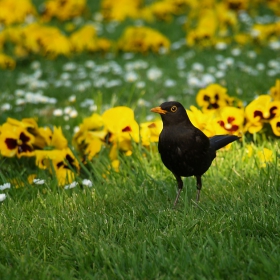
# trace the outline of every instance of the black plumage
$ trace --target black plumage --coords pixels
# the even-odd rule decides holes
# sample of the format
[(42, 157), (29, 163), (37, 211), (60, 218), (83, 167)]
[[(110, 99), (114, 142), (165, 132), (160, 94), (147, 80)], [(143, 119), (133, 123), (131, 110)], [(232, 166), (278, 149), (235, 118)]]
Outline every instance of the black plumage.
[(163, 129), (159, 137), (158, 149), (164, 164), (174, 175), (177, 181), (178, 187), (178, 193), (174, 203), (174, 207), (176, 205), (183, 187), (183, 183), (181, 177), (195, 176), (197, 183), (197, 202), (200, 198), (200, 192), (202, 185), (201, 176), (207, 171), (216, 155), (217, 150), (240, 138), (233, 135), (219, 135), (209, 138), (201, 131), (192, 124), (187, 114), (185, 109), (178, 101), (163, 102), (159, 107), (152, 108), (151, 111), (160, 114), (163, 122)]

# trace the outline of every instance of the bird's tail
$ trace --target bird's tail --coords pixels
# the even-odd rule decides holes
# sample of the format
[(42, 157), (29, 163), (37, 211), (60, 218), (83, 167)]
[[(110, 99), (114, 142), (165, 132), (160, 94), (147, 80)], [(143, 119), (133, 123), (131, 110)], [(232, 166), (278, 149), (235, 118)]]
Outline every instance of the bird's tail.
[(218, 135), (214, 136), (209, 139), (210, 141), (210, 146), (216, 150), (218, 150), (223, 147), (230, 143), (239, 139), (240, 137), (233, 135)]

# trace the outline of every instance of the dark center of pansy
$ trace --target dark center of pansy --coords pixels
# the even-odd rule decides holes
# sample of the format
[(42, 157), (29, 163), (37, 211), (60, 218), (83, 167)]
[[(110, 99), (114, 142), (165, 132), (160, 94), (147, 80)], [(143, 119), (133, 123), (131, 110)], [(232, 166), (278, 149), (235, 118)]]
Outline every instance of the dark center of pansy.
[(132, 130), (130, 126), (126, 126), (126, 127), (122, 129), (122, 132), (132, 132)]
[(147, 126), (150, 128), (155, 128), (156, 126), (156, 124), (155, 123), (151, 123), (151, 124)]
[(5, 141), (6, 144), (8, 149), (12, 150), (16, 148), (17, 146), (17, 140), (15, 139), (10, 138), (6, 138)]
[(228, 122), (226, 123), (223, 121), (221, 120), (217, 122), (220, 124), (221, 128), (222, 127), (226, 130), (230, 132), (234, 132), (238, 130), (239, 129), (238, 125), (232, 124), (231, 123), (234, 119), (233, 117), (229, 117), (228, 120)]
[(279, 108), (276, 106), (274, 106), (270, 108), (269, 112), (263, 112), (259, 110), (254, 111), (254, 118), (259, 117), (262, 119), (269, 120), (273, 119), (276, 115), (276, 110)]

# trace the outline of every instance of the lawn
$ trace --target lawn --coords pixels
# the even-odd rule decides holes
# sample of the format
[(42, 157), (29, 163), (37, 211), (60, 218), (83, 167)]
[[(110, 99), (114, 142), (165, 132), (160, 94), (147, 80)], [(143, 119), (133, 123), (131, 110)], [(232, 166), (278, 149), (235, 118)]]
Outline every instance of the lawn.
[[(68, 39), (78, 29), (90, 24), (98, 30), (95, 44), (101, 37), (110, 41), (110, 48), (77, 52), (78, 42), (73, 42), (70, 54), (59, 53), (68, 49), (61, 46), (45, 52), (43, 41), (37, 45), (30, 39), (25, 42), (9, 30), (15, 26), (28, 26), (29, 17), (22, 22), (1, 25), (0, 36), (0, 161), (0, 279), (278, 279), (280, 272), (279, 204), (280, 198), (279, 186), (280, 84), (279, 27), (272, 32), (269, 26), (279, 25), (279, 13), (272, 1), (239, 1), (240, 9), (235, 9), (230, 5), (232, 1), (223, 1), (232, 9), (228, 15), (239, 23), (227, 26), (227, 36), (218, 29), (219, 36), (197, 38), (193, 46), (188, 36), (202, 17), (194, 1), (176, 1), (187, 4), (176, 9), (175, 1), (160, 1), (163, 13), (152, 6), (155, 1), (144, 1), (146, 5), (135, 7), (140, 14), (135, 18), (132, 6), (125, 18), (119, 18), (124, 9), (113, 14), (115, 1), (88, 1), (78, 16), (78, 5), (66, 20), (57, 19), (73, 1), (68, 0), (55, 17), (48, 9), (42, 13), (45, 2), (33, 0), (33, 4), (38, 14), (35, 19), (46, 17), (42, 24), (55, 27)], [(219, 151), (211, 167), (202, 177), (203, 185), (200, 203), (195, 202), (195, 178), (184, 178), (184, 186), (177, 208), (172, 207), (177, 192), (175, 178), (163, 165), (157, 150), (158, 133), (151, 130), (160, 126), (160, 118), (149, 110), (167, 100), (176, 100), (182, 103), (208, 137), (215, 133), (229, 133), (243, 136), (241, 140)], [(128, 26), (149, 26), (154, 32), (151, 41), (133, 45), (144, 48), (145, 44), (154, 46), (144, 51), (121, 49), (119, 41)], [(217, 85), (226, 91), (225, 102), (233, 102), (215, 110), (198, 104), (200, 95), (211, 85)], [(18, 130), (31, 137), (31, 143), (22, 138), (16, 138), (17, 149), (6, 148), (7, 139), (14, 139)], [(204, 18), (221, 8), (215, 1), (208, 8), (206, 4)], [(163, 44), (167, 44), (162, 35), (169, 39), (170, 44), (155, 50), (154, 43), (158, 40)], [(111, 20), (101, 7), (106, 2), (111, 8)], [(1, 64), (1, 53), (5, 53), (13, 62)], [(0, 0), (0, 23), (6, 2)], [(269, 102), (255, 105), (258, 96)], [(3, 45), (1, 34), (9, 34)], [(34, 118), (33, 122), (25, 122), (25, 118)], [(148, 20), (151, 15), (148, 11), (153, 11), (153, 20)], [(123, 0), (118, 5), (127, 5), (127, 1)], [(202, 110), (197, 113), (191, 106)], [(56, 40), (50, 39), (48, 47)], [(112, 117), (106, 121), (109, 111)], [(128, 41), (122, 48), (129, 47)]]

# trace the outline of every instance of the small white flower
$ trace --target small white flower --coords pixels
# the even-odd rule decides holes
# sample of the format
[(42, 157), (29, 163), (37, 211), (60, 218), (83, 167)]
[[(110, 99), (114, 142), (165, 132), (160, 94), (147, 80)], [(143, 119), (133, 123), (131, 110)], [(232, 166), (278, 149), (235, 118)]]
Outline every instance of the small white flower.
[(54, 86), (57, 88), (61, 87), (63, 84), (61, 80), (58, 80), (54, 82)]
[(93, 15), (93, 20), (98, 22), (102, 22), (103, 20), (103, 15), (101, 13), (97, 12), (94, 14)]
[(111, 66), (111, 70), (113, 74), (117, 75), (121, 75), (123, 72), (122, 68), (120, 67), (122, 66), (120, 66), (116, 64), (116, 65)]
[(262, 63), (258, 63), (256, 66), (257, 70), (261, 71), (265, 69), (265, 65)]
[(0, 185), (0, 190), (4, 190), (11, 187), (11, 184), (9, 183), (5, 183), (2, 185)]
[(227, 66), (232, 66), (234, 63), (234, 58), (230, 57), (227, 57), (224, 61)]
[(99, 88), (103, 86), (107, 83), (107, 78), (102, 77), (98, 77), (98, 79), (94, 81), (94, 86), (98, 88)]
[(97, 111), (97, 105), (93, 104), (95, 105), (91, 105), (89, 108), (90, 111)]
[(65, 72), (61, 74), (60, 79), (65, 81), (70, 79), (71, 77), (71, 75), (69, 73)]
[(172, 101), (176, 100), (176, 97), (171, 95), (167, 98), (167, 101)]
[(176, 81), (175, 81), (171, 79), (167, 79), (167, 81), (166, 79), (164, 83), (165, 87), (172, 87), (176, 86)]
[(85, 85), (82, 83), (76, 85), (76, 90), (80, 92), (84, 92), (86, 89)]
[(87, 78), (87, 71), (86, 73), (85, 69), (81, 68), (78, 70), (78, 72), (75, 76), (76, 79), (84, 80), (83, 79)]
[(32, 78), (36, 80), (40, 78), (42, 75), (42, 70), (41, 69), (37, 69), (31, 76)]
[(137, 102), (138, 106), (144, 107), (148, 107), (151, 106), (151, 103), (147, 101), (142, 98), (140, 98)]
[(236, 92), (238, 95), (242, 95), (243, 94), (243, 90), (241, 88), (237, 88), (236, 91)]
[(219, 70), (226, 70), (227, 69), (227, 65), (223, 62), (219, 62), (221, 63), (217, 63), (219, 64), (217, 65)]
[(186, 41), (184, 37), (183, 39), (180, 40), (171, 44), (171, 49), (173, 50), (177, 50), (181, 48), (181, 47), (186, 45)]
[(228, 45), (224, 42), (218, 42), (215, 46), (216, 49), (219, 50), (225, 50), (226, 49)]
[(56, 109), (53, 111), (53, 115), (56, 116), (62, 116), (63, 114), (63, 110), (61, 109)]
[(276, 71), (272, 69), (270, 70), (268, 70), (267, 73), (268, 76), (273, 77), (277, 75), (277, 71)]
[(101, 13), (97, 12), (93, 15), (93, 17), (94, 21), (101, 22), (103, 21), (103, 15)]
[(85, 66), (88, 68), (89, 68), (93, 69), (95, 66), (96, 65), (94, 61), (90, 60), (89, 60), (85, 62)]
[(248, 24), (251, 23), (252, 20), (248, 13), (245, 11), (240, 11), (238, 14), (239, 19), (240, 21)]
[(256, 52), (254, 51), (248, 51), (247, 56), (252, 59), (255, 59), (257, 56)]
[(241, 54), (241, 50), (237, 48), (233, 49), (232, 48), (231, 54), (234, 56), (239, 56)]
[(1, 110), (3, 111), (7, 111), (11, 110), (12, 107), (11, 104), (7, 103), (5, 103), (1, 106)]
[(208, 72), (213, 74), (218, 71), (217, 70), (214, 66), (209, 66), (207, 69)]
[(178, 57), (176, 61), (177, 67), (177, 69), (182, 70), (186, 68), (186, 63), (184, 58), (183, 57), (179, 57), (179, 59)]
[(140, 81), (136, 83), (136, 87), (139, 88), (143, 88), (147, 85), (146, 84), (144, 81)]
[(69, 115), (71, 118), (75, 118), (79, 115), (78, 114), (77, 110), (73, 109), (72, 109), (69, 114)]
[(72, 71), (76, 69), (77, 67), (76, 63), (72, 62), (68, 62), (70, 63), (66, 63), (63, 67), (63, 70), (66, 71)]
[(45, 183), (45, 180), (41, 179), (33, 179), (33, 183), (37, 185), (41, 185)]
[(92, 99), (85, 99), (84, 101), (80, 103), (80, 107), (85, 108), (83, 107), (88, 107), (92, 105), (94, 105), (94, 100)]
[(279, 70), (280, 64), (278, 61), (274, 60), (269, 60), (268, 62), (268, 66), (272, 68), (278, 68)]
[(280, 50), (280, 41), (274, 41), (269, 43), (269, 47), (273, 50)]
[(129, 82), (133, 82), (137, 80), (138, 78), (138, 77), (137, 73), (133, 71), (130, 71), (126, 73), (125, 76), (125, 81)]
[(15, 91), (15, 95), (18, 96), (24, 96), (25, 95), (25, 91), (21, 89), (16, 89)]
[(221, 78), (225, 77), (225, 72), (223, 71), (217, 71), (215, 74), (216, 78)]
[(56, 98), (48, 98), (48, 103), (51, 104), (56, 104), (57, 100)]
[(75, 134), (79, 132), (80, 131), (80, 127), (76, 126), (75, 126), (73, 130)]
[(68, 106), (64, 108), (64, 114), (65, 114), (69, 115), (72, 110), (72, 107)]
[(154, 115), (150, 115), (152, 114), (148, 115), (147, 114), (146, 119), (147, 121), (151, 121), (154, 120)]
[(88, 179), (84, 179), (82, 182), (82, 184), (83, 186), (92, 187), (93, 183)]
[(260, 33), (260, 31), (255, 29), (252, 29), (250, 33), (250, 35), (254, 38), (255, 38), (259, 37)]
[(197, 62), (193, 64), (192, 67), (193, 70), (199, 72), (203, 72), (204, 71), (204, 67), (201, 63), (197, 63)]
[(65, 80), (62, 85), (65, 87), (72, 87), (72, 81), (70, 80)]
[(118, 79), (116, 79), (114, 80), (108, 81), (105, 85), (106, 88), (110, 88), (121, 85), (122, 83), (122, 81)]
[(192, 76), (188, 77), (188, 78), (187, 82), (189, 86), (194, 87), (194, 86), (198, 86), (200, 85), (200, 81), (197, 77), (193, 76)]
[(142, 60), (139, 60), (135, 61), (126, 63), (124, 67), (127, 71), (131, 71), (137, 69), (146, 69), (148, 67), (148, 63), (146, 61)]
[(35, 70), (40, 68), (41, 66), (40, 62), (38, 61), (33, 61), (30, 66), (31, 68), (31, 69)]
[(4, 201), (6, 198), (6, 194), (0, 194), (0, 202)]
[(24, 99), (23, 98), (20, 98), (16, 99), (16, 100), (15, 104), (18, 105), (22, 105), (26, 103)]
[(69, 102), (75, 102), (76, 100), (76, 95), (72, 95), (68, 98)]
[(205, 86), (215, 82), (216, 81), (215, 77), (211, 74), (204, 74), (202, 77), (202, 83), (206, 85)]
[(154, 68), (150, 68), (147, 72), (147, 75), (148, 79), (153, 81), (156, 80), (162, 76), (162, 71), (160, 69), (153, 67)]
[(71, 189), (77, 186), (78, 184), (79, 183), (75, 181), (70, 184), (65, 186), (64, 189)]
[(124, 53), (123, 56), (124, 59), (129, 60), (127, 59), (132, 59), (134, 56), (134, 54), (132, 53)]
[(158, 53), (162, 55), (167, 53), (168, 52), (168, 48), (166, 48), (162, 46), (162, 47), (159, 48)]

